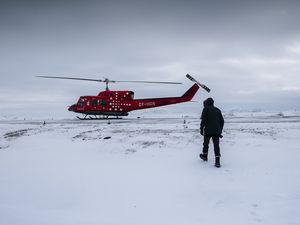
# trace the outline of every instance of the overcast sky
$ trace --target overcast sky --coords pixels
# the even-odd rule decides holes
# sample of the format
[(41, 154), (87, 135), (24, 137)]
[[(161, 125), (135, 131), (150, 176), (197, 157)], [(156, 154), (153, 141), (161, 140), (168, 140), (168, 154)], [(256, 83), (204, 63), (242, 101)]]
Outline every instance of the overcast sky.
[[(214, 97), (217, 106), (224, 110), (231, 109), (254, 109), (275, 110), (300, 109), (300, 1), (266, 1), (213, 1), (178, 1), (174, 0), (146, 1), (141, 0), (135, 1), (40, 1), (2, 1), (0, 3), (0, 74), (1, 78), (0, 89), (1, 114), (37, 112), (47, 114), (68, 114), (66, 107), (76, 102), (80, 95), (94, 95), (104, 88), (103, 84), (75, 81), (52, 80), (35, 78), (36, 75), (69, 76), (92, 78), (101, 78), (106, 77), (117, 80), (147, 80), (184, 82), (180, 85), (111, 84), (111, 89), (127, 89), (135, 91), (135, 98), (180, 96), (193, 84), (185, 78), (185, 74), (189, 73), (212, 89), (210, 95), (200, 89), (194, 100), (202, 102), (206, 97)], [(195, 102), (186, 106), (177, 105), (175, 110), (194, 110)]]

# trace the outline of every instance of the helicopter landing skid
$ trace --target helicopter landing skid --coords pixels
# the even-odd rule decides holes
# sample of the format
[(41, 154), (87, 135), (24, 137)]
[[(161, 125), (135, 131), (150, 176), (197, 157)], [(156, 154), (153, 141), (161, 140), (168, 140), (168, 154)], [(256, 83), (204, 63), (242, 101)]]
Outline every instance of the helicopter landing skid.
[(119, 116), (114, 117), (104, 116), (98, 116), (94, 115), (94, 117), (86, 115), (83, 117), (78, 117), (80, 116), (75, 117), (78, 118), (80, 120), (107, 120), (118, 119), (122, 119), (122, 117), (117, 117)]

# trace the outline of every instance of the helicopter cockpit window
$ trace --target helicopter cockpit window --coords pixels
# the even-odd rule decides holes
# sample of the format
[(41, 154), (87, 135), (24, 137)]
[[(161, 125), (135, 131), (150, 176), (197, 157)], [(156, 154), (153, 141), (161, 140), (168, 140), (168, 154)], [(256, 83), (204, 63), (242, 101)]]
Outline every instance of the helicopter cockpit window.
[(83, 107), (84, 105), (84, 99), (80, 99), (78, 103), (79, 108), (80, 107)]
[(106, 100), (102, 100), (101, 103), (102, 106), (106, 106), (107, 105), (107, 101)]
[(95, 107), (99, 104), (98, 103), (97, 99), (93, 99), (92, 102), (92, 106)]

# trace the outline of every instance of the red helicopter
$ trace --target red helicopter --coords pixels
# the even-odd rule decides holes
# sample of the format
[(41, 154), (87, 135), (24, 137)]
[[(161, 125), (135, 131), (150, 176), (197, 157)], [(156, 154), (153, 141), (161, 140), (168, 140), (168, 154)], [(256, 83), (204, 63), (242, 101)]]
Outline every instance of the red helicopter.
[(196, 83), (180, 97), (151, 98), (147, 99), (134, 99), (134, 91), (110, 91), (108, 87), (109, 83), (123, 82), (144, 83), (174, 84), (182, 84), (175, 82), (164, 82), (142, 81), (118, 81), (110, 80), (106, 78), (103, 80), (92, 79), (82, 78), (66, 77), (48, 76), (36, 76), (42, 78), (64, 79), (88, 81), (103, 82), (106, 84), (106, 90), (101, 92), (96, 96), (81, 96), (76, 104), (71, 105), (68, 110), (73, 112), (78, 113), (84, 114), (84, 117), (76, 117), (81, 120), (94, 119), (108, 119), (109, 116), (113, 116), (117, 119), (123, 116), (127, 116), (130, 111), (163, 106), (167, 105), (174, 104), (191, 101), (191, 100), (198, 90), (200, 86), (205, 89), (208, 93), (210, 89), (204, 85), (200, 83), (188, 74), (187, 73), (186, 77)]

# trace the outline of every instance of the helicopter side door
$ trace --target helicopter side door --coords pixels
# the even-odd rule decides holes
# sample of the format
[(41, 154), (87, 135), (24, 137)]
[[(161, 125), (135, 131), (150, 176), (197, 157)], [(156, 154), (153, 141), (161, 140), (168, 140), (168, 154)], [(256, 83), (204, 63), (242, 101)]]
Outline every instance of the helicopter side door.
[(98, 100), (96, 98), (92, 98), (91, 100), (91, 104), (92, 110), (97, 110), (98, 106)]

